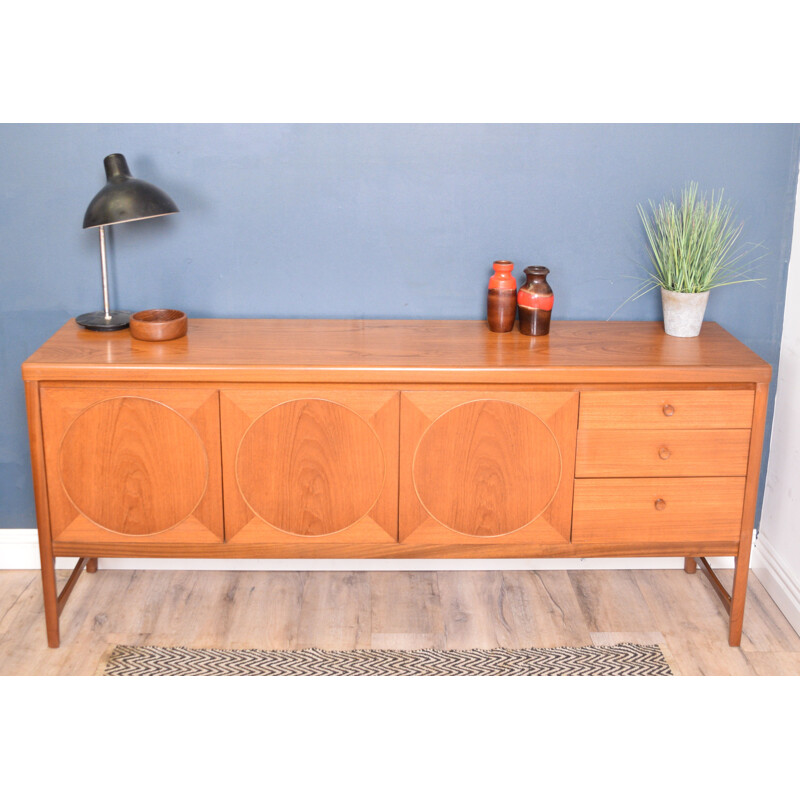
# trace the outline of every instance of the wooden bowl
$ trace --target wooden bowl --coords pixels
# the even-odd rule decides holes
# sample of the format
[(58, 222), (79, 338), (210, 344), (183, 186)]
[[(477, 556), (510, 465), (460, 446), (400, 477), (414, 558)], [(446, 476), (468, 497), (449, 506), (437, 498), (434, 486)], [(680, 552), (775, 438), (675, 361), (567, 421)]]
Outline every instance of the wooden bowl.
[(131, 336), (137, 339), (147, 341), (166, 341), (179, 338), (186, 334), (188, 326), (188, 318), (184, 312), (171, 309), (151, 309), (134, 313), (130, 318), (130, 330)]

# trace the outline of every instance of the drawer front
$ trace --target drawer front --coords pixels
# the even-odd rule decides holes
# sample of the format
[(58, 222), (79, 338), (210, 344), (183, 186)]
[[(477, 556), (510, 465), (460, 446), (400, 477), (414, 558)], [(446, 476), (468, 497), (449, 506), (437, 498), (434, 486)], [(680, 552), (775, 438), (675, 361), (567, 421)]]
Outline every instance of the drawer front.
[(579, 427), (586, 429), (704, 429), (751, 428), (755, 392), (748, 390), (682, 390), (674, 391), (667, 388), (662, 390), (585, 392), (581, 393)]
[(575, 481), (572, 538), (573, 543), (688, 542), (729, 542), (734, 544), (739, 540), (745, 485), (745, 478), (701, 478), (579, 479)]
[(717, 430), (589, 430), (579, 430), (576, 463), (576, 477), (658, 477), (746, 476), (750, 433), (748, 429)]

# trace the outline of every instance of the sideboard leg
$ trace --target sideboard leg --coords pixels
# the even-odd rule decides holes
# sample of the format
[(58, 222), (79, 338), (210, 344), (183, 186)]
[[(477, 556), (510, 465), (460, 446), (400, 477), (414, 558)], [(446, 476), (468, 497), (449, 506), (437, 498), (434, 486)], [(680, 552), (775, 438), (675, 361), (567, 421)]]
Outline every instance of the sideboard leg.
[(45, 463), (42, 431), (39, 386), (37, 382), (25, 381), (25, 388), (32, 471), (39, 545), (45, 616), (48, 645), (53, 648), (59, 647), (59, 616), (54, 554), (52, 548), (48, 501), (46, 492)]
[(98, 566), (98, 558), (89, 558), (87, 562), (86, 569), (86, 573), (93, 573), (97, 572)]
[(692, 574), (696, 573), (697, 565), (696, 561), (694, 557), (685, 557), (684, 569), (686, 573)]
[(742, 549), (740, 556), (736, 558), (733, 589), (731, 596), (729, 639), (730, 646), (739, 647), (741, 640), (749, 567), (750, 551), (749, 547)]
[(48, 646), (52, 648), (58, 648), (60, 643), (59, 624), (58, 596), (55, 569), (55, 559), (52, 555), (43, 553), (41, 560), (41, 573), (43, 590), (45, 618)]
[(730, 646), (739, 646), (741, 641), (745, 602), (756, 509), (758, 485), (758, 477), (760, 469), (767, 405), (769, 384), (761, 383), (756, 385), (746, 484), (740, 537), (731, 598), (729, 640)]

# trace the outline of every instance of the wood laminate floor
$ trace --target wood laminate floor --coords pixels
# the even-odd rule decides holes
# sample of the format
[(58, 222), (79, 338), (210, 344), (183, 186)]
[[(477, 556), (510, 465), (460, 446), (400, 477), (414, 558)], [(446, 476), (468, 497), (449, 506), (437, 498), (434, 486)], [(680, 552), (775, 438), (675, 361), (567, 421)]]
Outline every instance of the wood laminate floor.
[[(115, 644), (230, 648), (291, 649), (314, 647), (326, 649), (376, 648), (380, 649), (579, 646), (626, 641), (661, 644), (674, 672), (683, 675), (800, 675), (800, 639), (756, 578), (751, 573), (741, 648), (727, 645), (727, 616), (704, 575), (675, 570), (607, 571), (274, 572), (146, 571), (102, 570), (82, 575), (61, 617), (61, 648), (51, 649), (46, 646), (40, 577), (37, 570), (0, 571), (0, 675), (93, 675), (105, 651)], [(730, 587), (732, 571), (722, 572), (719, 577)]]

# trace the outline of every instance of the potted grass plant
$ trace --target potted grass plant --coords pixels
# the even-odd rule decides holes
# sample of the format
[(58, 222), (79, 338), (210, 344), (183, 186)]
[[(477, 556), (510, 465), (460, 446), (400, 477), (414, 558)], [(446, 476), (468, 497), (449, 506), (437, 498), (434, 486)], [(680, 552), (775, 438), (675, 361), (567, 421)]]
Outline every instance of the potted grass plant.
[(731, 284), (762, 280), (757, 277), (749, 277), (753, 261), (744, 262), (753, 249), (738, 244), (743, 225), (734, 223), (732, 206), (723, 200), (723, 192), (712, 193), (710, 199), (700, 191), (697, 182), (689, 182), (682, 191), (679, 202), (666, 198), (657, 206), (650, 200), (649, 214), (640, 204), (637, 208), (645, 230), (652, 269), (647, 274), (643, 287), (633, 296), (640, 297), (652, 289), (660, 288), (661, 292), (665, 332), (671, 336), (692, 337), (699, 335), (709, 295), (711, 289)]

